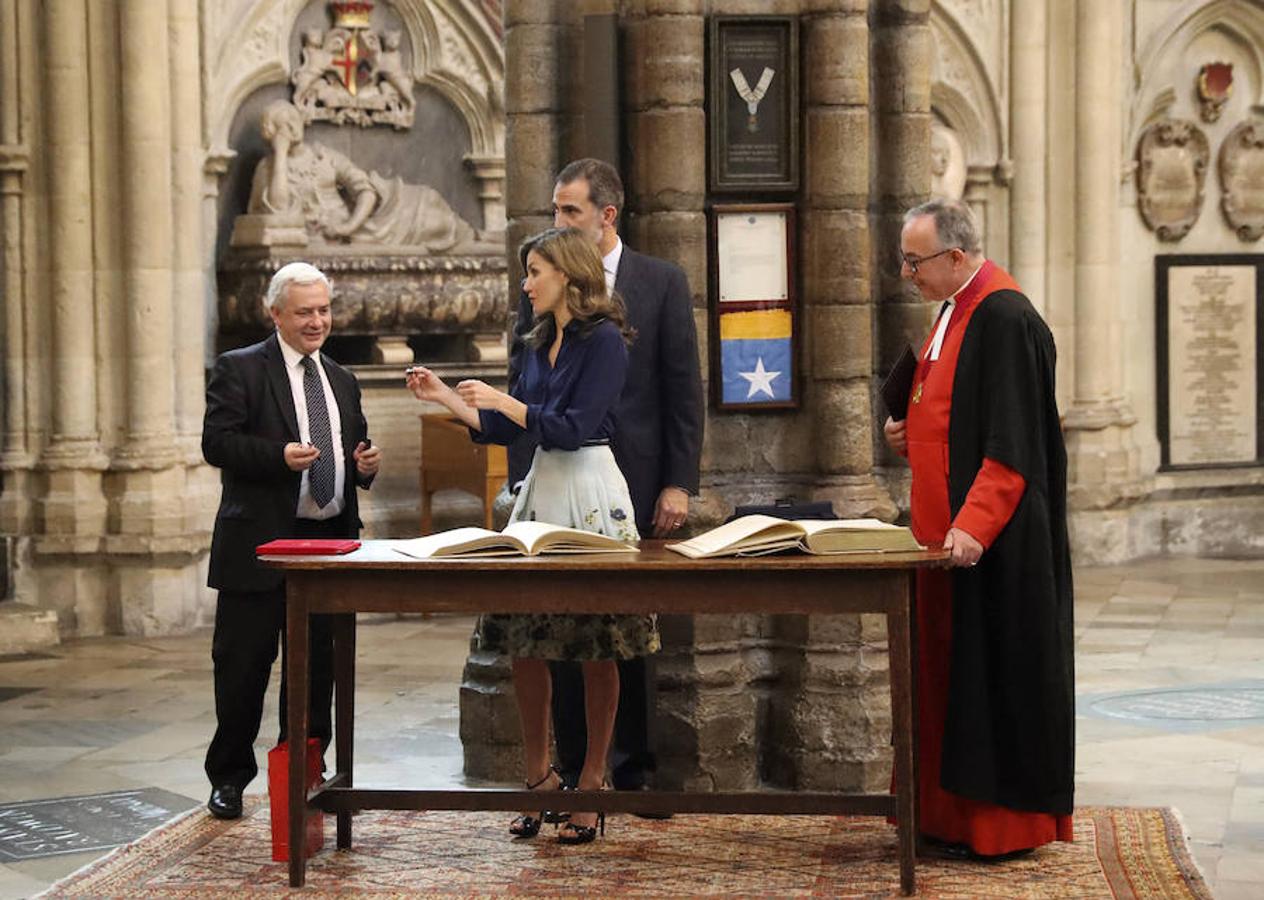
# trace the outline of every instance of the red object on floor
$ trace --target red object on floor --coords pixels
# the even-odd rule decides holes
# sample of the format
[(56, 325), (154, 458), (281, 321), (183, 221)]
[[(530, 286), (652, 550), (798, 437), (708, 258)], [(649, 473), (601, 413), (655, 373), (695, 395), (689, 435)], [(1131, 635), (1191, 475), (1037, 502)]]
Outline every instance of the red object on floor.
[[(289, 748), (287, 742), (282, 742), (268, 752), (268, 775), (273, 861), (282, 862), (289, 860), (288, 774), (289, 770)], [(324, 846), (324, 812), (319, 810), (313, 811), (309, 810), (305, 822), (305, 857), (309, 858)], [(306, 787), (311, 788), (320, 782), (322, 770), (322, 754), (319, 738), (308, 738)]]

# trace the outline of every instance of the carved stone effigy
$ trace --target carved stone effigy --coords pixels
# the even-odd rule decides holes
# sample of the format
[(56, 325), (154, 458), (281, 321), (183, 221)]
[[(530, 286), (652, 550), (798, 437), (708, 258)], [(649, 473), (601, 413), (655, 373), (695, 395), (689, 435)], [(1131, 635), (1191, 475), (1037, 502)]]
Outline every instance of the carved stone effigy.
[(1242, 241), (1257, 241), (1264, 233), (1264, 122), (1247, 121), (1236, 126), (1225, 139), (1219, 152), (1218, 165), (1222, 192), (1221, 207), (1226, 219)]
[(1142, 134), (1138, 147), (1138, 206), (1144, 222), (1162, 241), (1177, 241), (1186, 235), (1197, 220), (1203, 204), (1206, 173), (1209, 157), (1209, 146), (1205, 134), (1192, 122), (1174, 119), (1163, 119), (1149, 126)]

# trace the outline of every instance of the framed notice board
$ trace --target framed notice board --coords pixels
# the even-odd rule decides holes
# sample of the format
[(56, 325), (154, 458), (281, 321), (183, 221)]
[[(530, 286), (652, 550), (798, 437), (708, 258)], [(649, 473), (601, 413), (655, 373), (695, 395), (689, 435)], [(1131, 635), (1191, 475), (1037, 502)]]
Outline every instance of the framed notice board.
[(792, 191), (799, 187), (799, 41), (797, 16), (712, 16), (709, 21), (708, 48), (707, 116), (709, 145), (709, 188), (714, 193)]
[(1260, 352), (1264, 344), (1264, 254), (1217, 254), (1213, 255), (1156, 255), (1156, 333), (1157, 419), (1162, 469), (1171, 470), (1264, 465), (1264, 361)]
[(710, 379), (713, 408), (731, 411), (780, 410), (797, 408), (799, 402), (797, 362), (798, 355), (797, 300), (794, 273), (795, 208), (791, 203), (769, 204), (715, 204), (710, 209), (709, 235), (710, 339)]

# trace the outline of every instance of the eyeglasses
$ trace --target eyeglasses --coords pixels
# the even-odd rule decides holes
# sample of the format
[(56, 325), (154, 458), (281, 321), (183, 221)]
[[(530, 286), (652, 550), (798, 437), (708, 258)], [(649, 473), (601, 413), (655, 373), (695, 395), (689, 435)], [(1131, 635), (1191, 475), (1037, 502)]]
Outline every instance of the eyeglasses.
[(961, 248), (955, 247), (951, 247), (925, 257), (912, 257), (906, 254), (901, 254), (902, 261), (914, 275), (918, 272), (920, 266), (929, 261)]

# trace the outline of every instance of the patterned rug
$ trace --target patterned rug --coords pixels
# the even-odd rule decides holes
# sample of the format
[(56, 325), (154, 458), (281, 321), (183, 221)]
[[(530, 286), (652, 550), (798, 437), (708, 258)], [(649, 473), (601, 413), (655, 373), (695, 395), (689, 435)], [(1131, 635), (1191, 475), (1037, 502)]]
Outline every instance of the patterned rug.
[[(354, 850), (334, 851), (333, 817), (326, 819), (326, 848), (309, 862), (305, 897), (453, 897), (553, 896), (686, 897), (712, 896), (870, 898), (899, 895), (895, 831), (876, 818), (834, 817), (679, 816), (664, 822), (625, 816), (612, 818), (605, 837), (583, 847), (560, 847), (547, 830), (530, 842), (507, 839), (505, 813), (414, 812), (367, 812), (354, 818)], [(917, 866), (918, 894), (926, 898), (1206, 898), (1212, 897), (1190, 856), (1183, 831), (1171, 809), (1087, 808), (1076, 810), (1074, 843), (1049, 845), (1024, 858), (994, 865), (922, 859)], [(177, 819), (55, 884), (40, 898), (195, 898), (268, 897), (288, 894), (286, 863), (271, 863), (267, 806), (255, 803), (240, 821), (222, 822), (199, 810)]]

